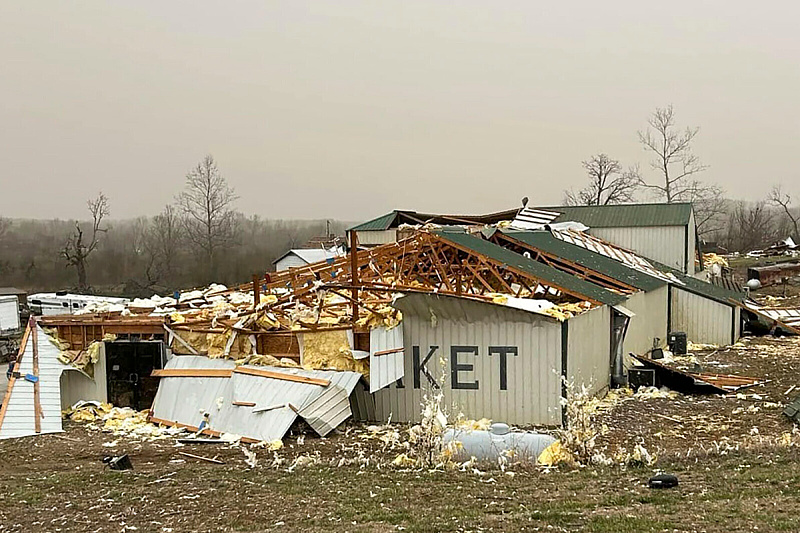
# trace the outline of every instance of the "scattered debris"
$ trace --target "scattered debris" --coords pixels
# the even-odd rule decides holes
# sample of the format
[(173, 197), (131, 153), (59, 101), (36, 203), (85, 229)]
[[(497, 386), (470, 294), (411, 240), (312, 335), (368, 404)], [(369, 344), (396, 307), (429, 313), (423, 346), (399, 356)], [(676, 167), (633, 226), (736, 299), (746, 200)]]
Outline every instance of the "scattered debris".
[(653, 369), (656, 373), (656, 380), (658, 385), (662, 385), (676, 391), (688, 394), (727, 394), (758, 385), (762, 385), (768, 381), (754, 378), (721, 374), (717, 374), (694, 372), (686, 372), (669, 367), (664, 364), (630, 353), (633, 358), (644, 366)]
[(133, 469), (132, 463), (127, 453), (123, 455), (112, 457), (104, 457), (103, 462), (112, 470), (128, 470)]
[(676, 475), (670, 474), (659, 474), (650, 478), (647, 485), (651, 488), (672, 488), (678, 485), (678, 479)]

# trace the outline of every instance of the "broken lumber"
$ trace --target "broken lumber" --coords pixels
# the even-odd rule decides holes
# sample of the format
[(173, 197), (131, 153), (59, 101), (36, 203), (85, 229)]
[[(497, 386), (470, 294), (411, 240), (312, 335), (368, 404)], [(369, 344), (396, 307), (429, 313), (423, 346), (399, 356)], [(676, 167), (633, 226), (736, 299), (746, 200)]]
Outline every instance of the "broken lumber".
[(191, 458), (208, 462), (215, 464), (225, 464), (224, 462), (214, 458), (210, 458), (193, 454), (186, 452), (178, 452), (180, 455)]

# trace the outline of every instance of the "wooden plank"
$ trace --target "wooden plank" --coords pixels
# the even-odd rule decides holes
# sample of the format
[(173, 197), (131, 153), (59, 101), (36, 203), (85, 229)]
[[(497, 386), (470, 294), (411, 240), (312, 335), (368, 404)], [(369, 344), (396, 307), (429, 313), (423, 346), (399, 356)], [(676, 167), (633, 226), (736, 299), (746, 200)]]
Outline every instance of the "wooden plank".
[(236, 406), (251, 407), (257, 406), (255, 402), (239, 401), (234, 401), (233, 400), (232, 405)]
[[(2, 427), (7, 410), (12, 391), (16, 378), (12, 376), (8, 382), (6, 391), (3, 399), (2, 406), (0, 406), (0, 430)], [(28, 342), (33, 321), (30, 320), (23, 336), (13, 370), (13, 372), (19, 372), (20, 363)]]
[(283, 380), (318, 385), (326, 387), (330, 384), (330, 380), (297, 375), (252, 368), (238, 367), (233, 371), (237, 373)]
[(389, 354), (403, 352), (405, 348), (401, 347), (398, 348), (380, 351), (375, 352), (373, 355), (377, 357), (378, 356), (388, 355)]
[(156, 369), (151, 372), (151, 377), (158, 377), (162, 378), (169, 377), (197, 377), (230, 378), (234, 370), (230, 369)]
[[(40, 395), (40, 384), (38, 379), (33, 383), (34, 405), (34, 423), (35, 431), (37, 434), (41, 433), (41, 420), (40, 416), (41, 412)], [(38, 330), (34, 322), (33, 326), (32, 341), (32, 372), (34, 376), (38, 378), (39, 374), (38, 345)]]
[[(171, 427), (177, 427), (186, 429), (191, 432), (198, 433), (215, 437), (221, 437), (222, 433), (221, 432), (208, 429), (199, 430), (198, 427), (190, 425), (149, 416), (148, 417), (148, 421), (154, 424), (163, 425)], [(242, 437), (240, 442), (249, 443), (256, 443), (260, 441), (247, 437)]]
[(208, 462), (215, 464), (225, 464), (224, 462), (214, 458), (210, 458), (193, 454), (186, 452), (178, 452), (180, 455), (191, 458)]

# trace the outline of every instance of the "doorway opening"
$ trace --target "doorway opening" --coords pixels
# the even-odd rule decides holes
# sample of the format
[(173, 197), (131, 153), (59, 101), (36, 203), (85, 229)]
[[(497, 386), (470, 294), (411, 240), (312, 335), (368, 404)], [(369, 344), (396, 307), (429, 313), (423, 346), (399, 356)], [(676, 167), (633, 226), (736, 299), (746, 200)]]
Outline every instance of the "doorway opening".
[(164, 343), (160, 341), (117, 341), (105, 343), (107, 378), (108, 401), (117, 407), (129, 407), (139, 410), (150, 409), (158, 388), (159, 378), (151, 377), (152, 370), (163, 368), (165, 356)]

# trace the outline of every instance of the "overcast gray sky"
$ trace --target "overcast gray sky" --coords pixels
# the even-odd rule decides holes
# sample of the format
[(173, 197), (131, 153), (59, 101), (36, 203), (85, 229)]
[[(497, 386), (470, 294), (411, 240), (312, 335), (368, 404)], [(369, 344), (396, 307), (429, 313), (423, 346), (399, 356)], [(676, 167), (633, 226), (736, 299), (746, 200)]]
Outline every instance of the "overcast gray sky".
[(513, 207), (526, 194), (534, 204), (558, 203), (564, 188), (584, 183), (580, 160), (602, 150), (628, 164), (649, 161), (635, 137), (655, 107), (673, 103), (680, 124), (702, 127), (694, 150), (710, 167), (703, 178), (723, 185), (734, 198), (758, 198), (780, 181), (800, 199), (800, 174), (794, 159), (800, 150), (800, 2), (688, 1), (475, 2), (281, 1), (226, 2), (179, 1), (84, 2), (4, 0), (0, 12), (0, 215), (15, 217), (84, 217), (86, 199), (102, 190), (109, 196), (114, 218), (155, 214), (181, 190), (185, 173), (209, 152), (241, 197), (238, 209), (265, 217), (364, 219), (394, 208), (471, 213)]

